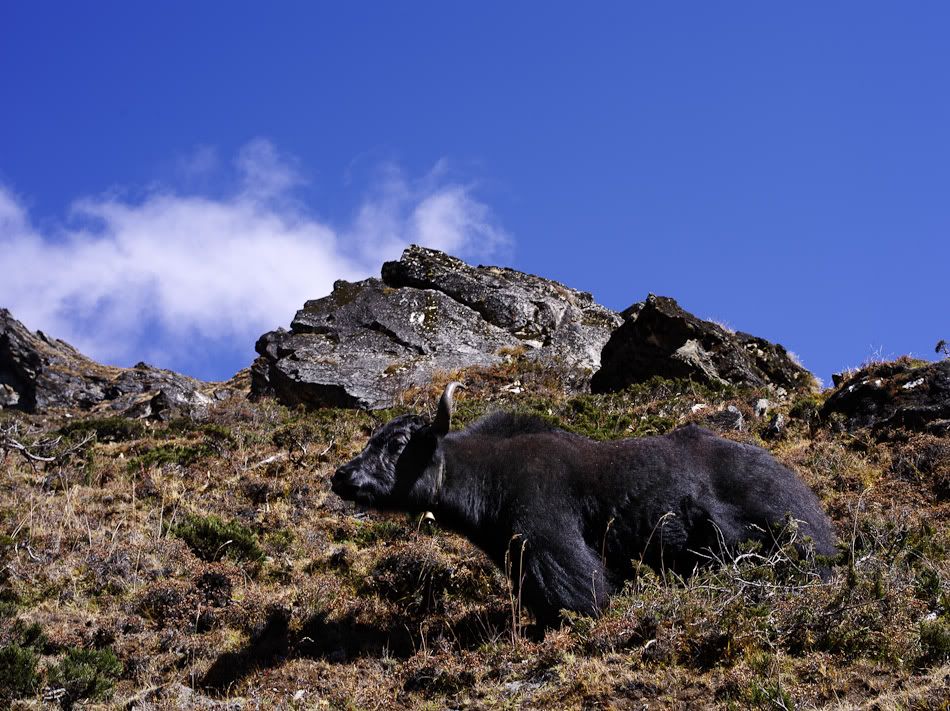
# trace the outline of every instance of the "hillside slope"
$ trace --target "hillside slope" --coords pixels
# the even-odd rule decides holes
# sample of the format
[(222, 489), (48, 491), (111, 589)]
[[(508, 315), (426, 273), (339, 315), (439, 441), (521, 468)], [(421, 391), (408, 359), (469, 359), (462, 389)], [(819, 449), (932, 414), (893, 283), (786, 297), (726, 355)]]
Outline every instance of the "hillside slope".
[[(212, 401), (203, 420), (183, 418), (162, 422), (113, 418), (74, 409), (38, 414), (0, 410), (0, 704), (34, 708), (44, 698), (67, 707), (89, 699), (108, 708), (890, 708), (945, 709), (950, 687), (950, 439), (941, 427), (919, 426), (897, 419), (875, 428), (828, 407), (830, 391), (777, 398), (772, 390), (654, 379), (608, 395), (572, 394), (558, 372), (514, 352), (495, 365), (436, 375), (430, 386), (407, 389), (389, 410), (291, 409), (269, 398)], [(372, 428), (400, 411), (431, 414), (442, 385), (458, 376), (470, 386), (458, 399), (459, 427), (498, 407), (539, 414), (572, 431), (601, 439), (649, 435), (695, 420), (737, 440), (760, 444), (800, 473), (830, 511), (843, 547), (832, 582), (818, 584), (790, 547), (766, 559), (754, 550), (684, 581), (643, 568), (600, 620), (574, 618), (540, 642), (529, 639), (530, 618), (517, 608), (517, 589), (464, 539), (409, 518), (357, 511), (329, 492), (332, 471), (361, 448)], [(880, 378), (877, 365), (842, 382), (839, 389)], [(903, 360), (903, 373), (931, 367)]]

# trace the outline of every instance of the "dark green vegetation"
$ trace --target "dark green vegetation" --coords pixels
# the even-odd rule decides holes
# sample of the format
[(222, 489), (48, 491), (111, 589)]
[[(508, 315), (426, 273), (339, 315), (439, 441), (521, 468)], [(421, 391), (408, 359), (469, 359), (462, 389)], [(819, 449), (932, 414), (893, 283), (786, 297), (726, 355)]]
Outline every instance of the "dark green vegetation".
[[(31, 461), (15, 450), (0, 453), (0, 706), (37, 703), (44, 697), (65, 707), (88, 700), (120, 709), (133, 700), (168, 709), (198, 705), (199, 696), (246, 699), (250, 707), (409, 708), (805, 708), (946, 708), (950, 656), (950, 442), (935, 435), (893, 430), (886, 437), (844, 432), (819, 416), (824, 395), (780, 399), (764, 390), (713, 390), (690, 383), (656, 380), (610, 396), (565, 396), (555, 374), (515, 357), (507, 366), (464, 374), (470, 389), (457, 395), (459, 428), (495, 407), (523, 410), (596, 439), (652, 435), (694, 420), (723, 430), (729, 420), (715, 417), (730, 405), (743, 417), (744, 429), (723, 431), (727, 437), (764, 446), (797, 471), (819, 495), (835, 522), (842, 545), (832, 581), (818, 584), (791, 544), (768, 556), (752, 548), (687, 580), (631, 564), (638, 573), (599, 620), (572, 616), (542, 641), (532, 640), (531, 619), (518, 608), (518, 590), (465, 540), (412, 518), (359, 512), (329, 493), (333, 469), (360, 450), (374, 426), (400, 412), (432, 412), (444, 381), (405, 393), (398, 407), (383, 413), (289, 410), (269, 401), (220, 403), (205, 424), (182, 419), (165, 425), (120, 420), (0, 415), (4, 424), (16, 418), (18, 442), (38, 444), (50, 462)], [(770, 413), (757, 418), (754, 408), (760, 397), (772, 400)], [(780, 433), (768, 430), (774, 413), (786, 418)]]
[(122, 666), (112, 649), (97, 649), (69, 648), (63, 658), (48, 669), (48, 684), (54, 689), (63, 689), (65, 692), (61, 699), (63, 705), (70, 706), (81, 699), (102, 700), (110, 695), (116, 681), (122, 673)]
[(251, 529), (235, 521), (226, 522), (214, 515), (205, 516), (188, 514), (185, 520), (171, 527), (171, 533), (185, 541), (199, 559), (209, 562), (217, 561), (226, 556), (238, 561), (258, 561), (263, 557), (263, 553), (257, 542), (256, 536)]

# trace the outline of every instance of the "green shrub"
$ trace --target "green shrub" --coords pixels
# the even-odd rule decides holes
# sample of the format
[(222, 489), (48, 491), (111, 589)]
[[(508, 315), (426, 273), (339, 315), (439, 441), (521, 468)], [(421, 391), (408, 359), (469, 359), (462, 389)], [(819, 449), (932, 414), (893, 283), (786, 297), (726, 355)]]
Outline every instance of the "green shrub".
[(65, 436), (76, 436), (81, 437), (94, 432), (99, 442), (115, 442), (132, 440), (144, 437), (148, 434), (148, 428), (142, 421), (129, 419), (121, 417), (110, 417), (106, 418), (94, 418), (70, 422), (59, 429), (59, 433)]
[(945, 662), (950, 659), (950, 621), (942, 617), (937, 617), (936, 619), (923, 621), (920, 626), (920, 640), (923, 654), (921, 660), (924, 664)]
[(22, 647), (15, 644), (11, 644), (0, 647), (0, 700), (9, 700), (32, 695), (40, 684), (36, 671), (38, 656), (32, 649)]
[(263, 552), (258, 544), (256, 535), (252, 530), (235, 521), (226, 522), (214, 515), (203, 516), (189, 515), (185, 521), (172, 527), (170, 532), (185, 541), (198, 557), (209, 562), (217, 561), (226, 556), (238, 561), (256, 561), (263, 558)]
[(48, 672), (48, 684), (54, 688), (64, 688), (66, 692), (64, 699), (65, 705), (70, 706), (80, 699), (103, 700), (109, 697), (116, 681), (121, 675), (123, 667), (113, 651), (107, 648), (100, 650), (76, 648), (70, 648), (63, 659), (53, 666)]
[(285, 552), (290, 549), (294, 541), (294, 535), (292, 531), (284, 528), (266, 533), (265, 542), (279, 552)]
[(230, 429), (223, 425), (215, 423), (198, 422), (189, 417), (179, 417), (169, 421), (164, 429), (170, 436), (185, 436), (193, 434), (204, 434), (208, 440), (224, 442), (233, 442), (235, 438)]
[(790, 409), (789, 414), (791, 418), (801, 420), (810, 423), (817, 421), (821, 409), (827, 396), (823, 394), (806, 394), (795, 400)]

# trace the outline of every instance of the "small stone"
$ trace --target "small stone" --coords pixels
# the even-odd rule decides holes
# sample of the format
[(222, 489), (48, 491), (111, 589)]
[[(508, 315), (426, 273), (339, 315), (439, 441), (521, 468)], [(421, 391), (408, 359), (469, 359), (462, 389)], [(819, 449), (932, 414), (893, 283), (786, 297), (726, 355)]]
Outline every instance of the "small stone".
[(780, 413), (775, 413), (770, 420), (763, 434), (766, 439), (777, 439), (783, 435), (786, 422), (785, 417)]
[(754, 410), (756, 417), (761, 418), (765, 416), (771, 408), (772, 404), (768, 399), (764, 398), (760, 398), (755, 402)]
[(16, 406), (19, 401), (19, 394), (13, 388), (6, 384), (0, 384), (0, 409)]

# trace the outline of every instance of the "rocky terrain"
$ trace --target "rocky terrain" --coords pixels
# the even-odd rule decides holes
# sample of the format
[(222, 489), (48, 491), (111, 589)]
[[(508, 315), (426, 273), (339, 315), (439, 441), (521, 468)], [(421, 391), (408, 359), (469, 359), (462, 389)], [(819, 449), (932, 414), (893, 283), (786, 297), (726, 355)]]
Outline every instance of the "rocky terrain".
[[(224, 384), (205, 383), (143, 365), (126, 370), (98, 365), (57, 339), (30, 331), (0, 310), (0, 707), (207, 708), (729, 708), (946, 709), (950, 693), (950, 361), (928, 362), (905, 358), (844, 373), (824, 392), (781, 346), (700, 320), (667, 298), (652, 296), (617, 315), (558, 283), (505, 269), (469, 266), (438, 252), (413, 247), (374, 280), (337, 284), (332, 295), (306, 304), (287, 330), (263, 335), (249, 398), (246, 374)], [(753, 548), (687, 579), (642, 568), (599, 620), (569, 616), (540, 642), (527, 633), (533, 620), (518, 605), (517, 586), (463, 539), (418, 519), (357, 510), (329, 492), (334, 469), (358, 451), (374, 427), (400, 412), (432, 413), (439, 393), (449, 379), (463, 379), (469, 387), (458, 395), (458, 427), (498, 407), (535, 414), (565, 428), (596, 439), (648, 436), (697, 421), (735, 440), (763, 446), (802, 475), (827, 507), (842, 545), (830, 581), (822, 582), (790, 541), (772, 556)]]
[(86, 357), (64, 341), (50, 337), (40, 331), (32, 332), (15, 320), (8, 310), (0, 308), (0, 408), (13, 408), (31, 412), (41, 412), (53, 409), (74, 409), (165, 420), (182, 415), (199, 418), (205, 415), (212, 403), (238, 394), (242, 388), (240, 375), (227, 384), (205, 383), (183, 375), (141, 363), (132, 368), (119, 368), (102, 365)]

